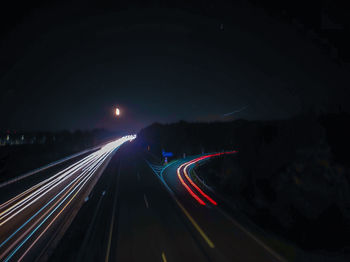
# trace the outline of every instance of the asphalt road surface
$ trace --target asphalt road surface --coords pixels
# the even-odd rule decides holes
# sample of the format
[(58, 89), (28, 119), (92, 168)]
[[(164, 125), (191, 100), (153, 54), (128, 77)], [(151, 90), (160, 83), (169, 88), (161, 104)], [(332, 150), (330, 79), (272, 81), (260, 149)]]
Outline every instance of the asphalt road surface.
[[(174, 162), (166, 168), (156, 165), (146, 154), (139, 151), (134, 146), (125, 146), (118, 151), (94, 188), (89, 199), (81, 209), (72, 225), (50, 258), (50, 261), (173, 261), (284, 261), (275, 252), (271, 250), (219, 209), (221, 203), (212, 204), (205, 198), (205, 205), (200, 204), (186, 189), (178, 178), (177, 171), (180, 166), (192, 159)], [(183, 172), (184, 165), (179, 171)], [(194, 188), (188, 183), (190, 188)]]
[(158, 164), (146, 153), (140, 150), (131, 143), (119, 148), (119, 144), (97, 151), (18, 196), (0, 206), (0, 257), (1, 261), (175, 261), (284, 261), (281, 257), (268, 247), (221, 209), (221, 204), (214, 194), (198, 186), (191, 178), (189, 174), (192, 165), (202, 159), (193, 157), (174, 162), (165, 167)]

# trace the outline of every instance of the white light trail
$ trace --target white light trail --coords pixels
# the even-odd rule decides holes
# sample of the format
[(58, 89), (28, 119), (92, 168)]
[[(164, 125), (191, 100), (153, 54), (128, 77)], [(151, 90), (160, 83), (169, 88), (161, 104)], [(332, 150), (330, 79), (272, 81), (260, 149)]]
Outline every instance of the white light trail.
[[(0, 205), (0, 231), (2, 226), (11, 220), (20, 221), (16, 228), (6, 236), (3, 236), (0, 241), (0, 260), (9, 261), (23, 245), (33, 237), (34, 233), (42, 227), (47, 220), (49, 222), (36, 238), (28, 245), (24, 245), (28, 248), (20, 256), (21, 261), (29, 250), (47, 230), (83, 188), (99, 169), (107, 160), (110, 155), (124, 143), (135, 139), (136, 135), (125, 136), (101, 147), (101, 148), (59, 172)], [(21, 219), (24, 214), (32, 214), (23, 219)]]

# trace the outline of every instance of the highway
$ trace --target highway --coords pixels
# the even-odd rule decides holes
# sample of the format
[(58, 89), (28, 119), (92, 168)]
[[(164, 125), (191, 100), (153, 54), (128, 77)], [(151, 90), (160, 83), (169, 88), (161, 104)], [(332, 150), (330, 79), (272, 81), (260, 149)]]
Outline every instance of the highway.
[(220, 209), (221, 203), (211, 193), (198, 190), (188, 174), (191, 165), (209, 156), (202, 156), (198, 158), (188, 158), (174, 162), (165, 167), (158, 164), (131, 144), (120, 149), (115, 155), (91, 193), (89, 200), (83, 206), (69, 229), (49, 260), (54, 261), (160, 261), (164, 262), (173, 261), (285, 261), (277, 254), (247, 230), (242, 227), (232, 218)]
[(238, 223), (223, 207), (224, 205), (214, 193), (192, 179), (190, 173), (191, 168), (197, 163), (206, 159), (219, 156), (223, 154), (235, 154), (236, 151), (223, 153), (209, 154), (197, 157), (192, 157), (174, 162), (160, 172), (159, 176), (169, 191), (173, 196), (173, 198), (201, 239), (202, 244), (206, 249), (210, 255), (210, 261), (286, 261), (283, 258), (243, 226)]
[(212, 157), (218, 157), (223, 154), (235, 154), (237, 151), (204, 155), (177, 160), (166, 166), (162, 166), (131, 142), (121, 147), (125, 142), (133, 140), (135, 136), (127, 136), (108, 144), (82, 158), (0, 205), (0, 261), (160, 261), (164, 262), (173, 261), (286, 261), (225, 212), (219, 198), (211, 191), (192, 179), (191, 170), (195, 164)]
[(0, 205), (0, 261), (33, 261), (37, 259), (45, 260), (50, 249), (52, 249), (62, 236), (86, 199), (86, 197), (94, 186), (108, 164), (115, 151), (124, 143), (133, 140), (136, 136), (126, 136), (104, 145), (99, 149), (74, 163), (21, 193), (8, 200)]
[(208, 261), (196, 236), (171, 197), (147, 164), (142, 153), (130, 145), (130, 147), (122, 147), (115, 155), (91, 193), (90, 198), (83, 206), (69, 229), (72, 234), (66, 234), (51, 257), (49, 261)]

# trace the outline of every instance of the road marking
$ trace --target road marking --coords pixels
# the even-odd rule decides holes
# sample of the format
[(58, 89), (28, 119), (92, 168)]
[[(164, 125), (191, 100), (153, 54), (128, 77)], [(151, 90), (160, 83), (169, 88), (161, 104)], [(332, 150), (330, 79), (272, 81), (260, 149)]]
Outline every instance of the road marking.
[[(214, 248), (215, 246), (200, 228), (193, 219), (188, 213), (187, 211), (176, 198), (174, 193), (171, 189), (166, 183), (163, 177), (163, 173), (165, 169), (178, 162), (180, 160), (177, 160), (170, 164), (169, 164), (162, 169), (159, 177), (157, 176), (160, 180), (160, 181), (168, 191), (173, 199), (178, 205), (186, 215), (202, 236), (206, 241), (210, 247)], [(242, 226), (225, 212), (225, 211), (218, 207), (215, 208), (218, 210), (223, 214), (240, 229), (244, 232), (259, 244), (267, 251), (278, 260), (282, 262), (287, 262), (286, 259), (285, 259), (267, 245), (265, 244)], [(239, 151), (232, 151), (230, 152), (225, 152), (229, 154), (236, 153)], [(200, 232), (197, 228), (197, 225), (200, 230)], [(211, 247), (209, 243), (211, 243)], [(149, 164), (147, 161), (146, 162)]]
[(190, 221), (192, 224), (196, 229), (211, 248), (215, 248), (215, 246), (214, 244), (204, 232), (196, 222), (193, 218), (183, 206), (175, 197), (175, 200), (178, 205)]
[(144, 193), (144, 199), (146, 207), (149, 208), (149, 206), (146, 195)]
[(118, 175), (116, 183), (115, 195), (113, 205), (112, 212), (112, 216), (109, 233), (107, 249), (106, 253), (105, 262), (108, 262), (109, 260), (110, 252), (112, 237), (113, 229), (114, 225), (115, 213), (116, 212), (115, 209), (117, 204), (118, 188), (119, 190), (118, 184), (119, 186), (119, 180), (121, 175), (120, 173), (121, 159), (119, 163)]
[(164, 252), (162, 252), (162, 256), (161, 254), (163, 262), (167, 262), (167, 260)]
[(113, 211), (112, 218), (110, 226), (109, 234), (108, 243), (106, 255), (105, 262), (108, 262), (109, 260), (110, 251), (112, 236), (114, 221), (114, 213)]
[[(85, 236), (83, 242), (80, 247), (79, 250), (77, 261), (82, 261), (83, 255), (86, 251), (86, 249), (87, 245), (92, 233), (93, 226), (95, 223), (101, 204), (104, 194), (102, 193), (97, 204), (97, 206), (94, 213), (91, 221), (89, 224), (87, 231), (85, 232)], [(103, 192), (105, 192), (104, 190)]]
[(259, 244), (267, 251), (278, 260), (282, 262), (287, 262), (287, 260), (285, 259), (272, 249), (257, 237), (251, 233), (251, 232), (246, 229), (233, 218), (229, 215), (223, 210), (221, 208), (217, 208), (222, 214), (236, 226), (245, 233), (249, 236), (255, 241)]
[(161, 170), (160, 176), (157, 176), (168, 191), (173, 199), (181, 209), (190, 221), (192, 224), (211, 248), (215, 248), (215, 246), (213, 243), (200, 227), (188, 212), (176, 198), (174, 193), (166, 183), (163, 178), (163, 172), (165, 169), (178, 162), (179, 161), (172, 162), (174, 163), (169, 164)]

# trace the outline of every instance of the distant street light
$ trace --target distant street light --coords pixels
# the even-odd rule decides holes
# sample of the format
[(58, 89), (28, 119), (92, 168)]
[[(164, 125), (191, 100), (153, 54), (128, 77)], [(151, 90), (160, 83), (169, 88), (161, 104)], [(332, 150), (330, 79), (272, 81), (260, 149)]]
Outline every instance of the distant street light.
[(120, 115), (120, 111), (119, 108), (116, 108), (115, 113), (116, 116), (119, 116)]

